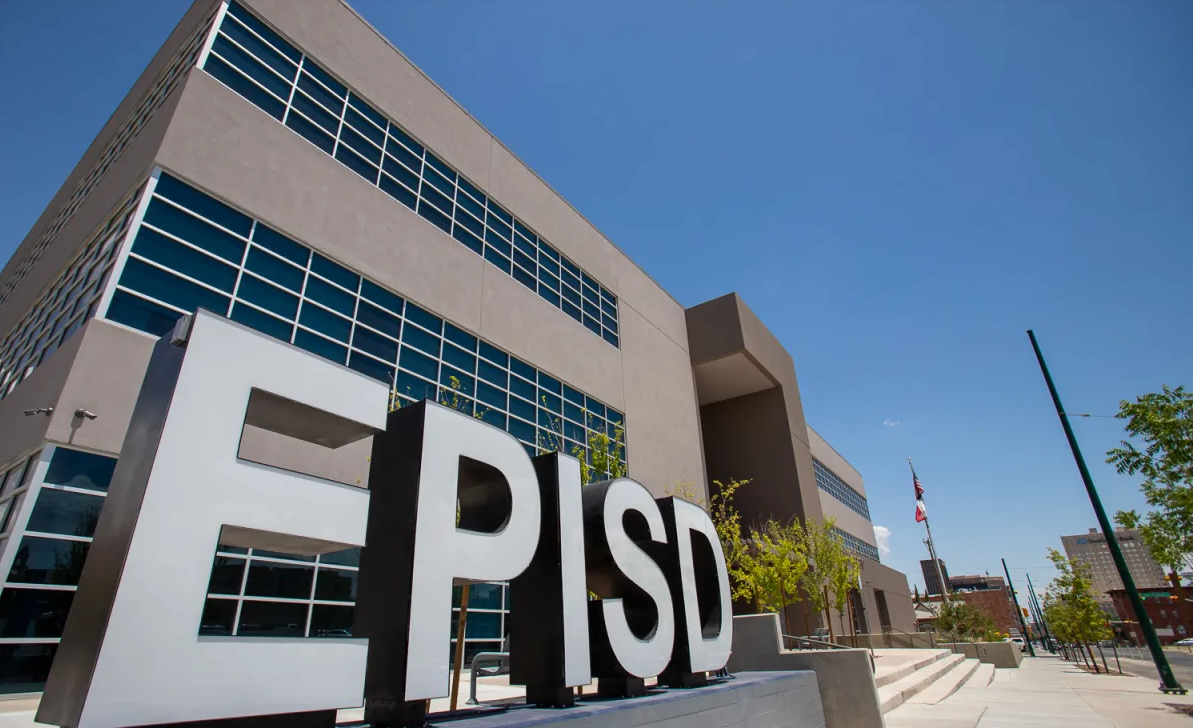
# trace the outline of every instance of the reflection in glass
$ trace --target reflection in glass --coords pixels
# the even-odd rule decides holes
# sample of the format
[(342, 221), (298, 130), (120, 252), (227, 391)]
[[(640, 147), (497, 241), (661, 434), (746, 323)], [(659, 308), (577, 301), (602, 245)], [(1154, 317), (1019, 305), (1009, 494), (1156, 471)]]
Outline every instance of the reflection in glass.
[(208, 599), (206, 601), (199, 628), (199, 634), (206, 636), (231, 636), (233, 629), (237, 602), (233, 600), (215, 599)]
[(48, 533), (55, 533), (83, 537), (92, 536), (105, 500), (103, 497), (74, 493), (44, 487), (39, 493), (27, 526), (27, 530)]
[(215, 556), (208, 588), (208, 594), (216, 594), (239, 595), (246, 563), (244, 559), (232, 558), (221, 556)]
[(320, 605), (313, 605), (312, 610), (310, 632), (310, 637), (327, 638), (342, 638), (351, 637), (354, 624), (354, 606)]
[(8, 578), (10, 582), (77, 586), (90, 544), (86, 542), (68, 541), (29, 536), (25, 536), (22, 540), (14, 559)]
[(319, 560), (320, 564), (328, 564), (359, 567), (361, 547), (352, 548), (320, 555)]
[(308, 605), (292, 603), (272, 602), (244, 601), (241, 608), (240, 620), (237, 632), (239, 636), (292, 637), (303, 637), (305, 633)]
[(45, 483), (104, 491), (108, 489), (117, 460), (113, 458), (59, 447), (54, 453), (45, 477)]
[(319, 569), (315, 592), (315, 599), (330, 601), (356, 601), (357, 580), (358, 572), (338, 569)]
[(282, 564), (267, 562), (253, 561), (250, 567), (245, 587), (245, 595), (281, 598), (310, 599), (311, 586), (315, 568), (309, 566)]
[(75, 592), (55, 590), (6, 588), (0, 594), (0, 637), (10, 638), (61, 637), (66, 618)]
[[(502, 597), (503, 585), (494, 583), (474, 583), (470, 585), (469, 598), (469, 609), (491, 609), (498, 610), (502, 609)], [(461, 586), (454, 586), (452, 604), (453, 608), (460, 608)]]
[(48, 675), (58, 644), (5, 644), (0, 646), (0, 694), (11, 694), (41, 691)]

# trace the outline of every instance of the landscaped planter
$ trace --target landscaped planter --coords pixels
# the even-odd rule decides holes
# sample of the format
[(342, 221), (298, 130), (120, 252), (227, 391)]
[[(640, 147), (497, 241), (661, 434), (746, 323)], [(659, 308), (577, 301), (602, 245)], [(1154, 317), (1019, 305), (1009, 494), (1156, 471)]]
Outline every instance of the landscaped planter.
[(950, 649), (953, 653), (963, 654), (967, 657), (978, 659), (982, 662), (991, 664), (998, 668), (1018, 668), (1023, 658), (1022, 651), (1014, 642), (994, 642), (956, 643), (937, 642), (937, 646), (944, 649)]

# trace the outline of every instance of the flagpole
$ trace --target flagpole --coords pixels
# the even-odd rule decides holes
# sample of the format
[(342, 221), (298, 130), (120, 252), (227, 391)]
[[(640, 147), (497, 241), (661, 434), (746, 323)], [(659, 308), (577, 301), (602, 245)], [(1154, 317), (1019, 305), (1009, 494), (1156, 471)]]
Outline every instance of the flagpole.
[[(929, 553), (937, 573), (942, 595), (942, 603), (947, 603), (948, 599), (948, 585), (943, 576), (938, 557), (937, 557), (928, 519), (925, 511), (923, 514), (925, 527), (927, 531)], [(911, 471), (913, 475), (913, 482), (916, 478), (914, 469), (910, 456), (908, 460)], [(918, 498), (922, 501), (922, 495)]]

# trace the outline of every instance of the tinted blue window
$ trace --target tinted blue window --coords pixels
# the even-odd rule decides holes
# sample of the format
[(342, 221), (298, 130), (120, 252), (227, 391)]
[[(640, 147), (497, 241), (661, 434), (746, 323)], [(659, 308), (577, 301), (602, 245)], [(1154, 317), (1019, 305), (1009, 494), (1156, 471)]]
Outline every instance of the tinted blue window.
[(463, 206), (477, 218), (483, 220), (485, 216), (484, 203), (475, 201), (467, 195), (457, 195), (457, 203)]
[[(395, 338), (400, 337), (400, 319), (377, 307), (365, 301), (361, 301), (358, 307), (357, 318), (358, 324), (363, 324)], [(358, 334), (361, 329), (357, 328)]]
[(358, 326), (353, 333), (353, 346), (368, 353), (391, 362), (397, 362), (397, 343)]
[(379, 172), (377, 167), (371, 165), (348, 147), (343, 144), (341, 144), (335, 153), (335, 158), (353, 171), (367, 180), (372, 184), (376, 184)]
[(210, 220), (240, 235), (248, 236), (253, 223), (252, 219), (219, 201), (163, 173), (160, 177), (155, 188), (155, 194), (162, 196), (200, 214)]
[(32, 637), (51, 638), (61, 637), (75, 592), (60, 590), (6, 588), (0, 594), (0, 638), (28, 638)]
[(511, 263), (510, 259), (502, 255), (491, 246), (486, 246), (484, 258), (507, 274), (511, 272)]
[(582, 408), (584, 405), (584, 395), (577, 390), (565, 384), (562, 385), (564, 398)]
[(143, 226), (137, 234), (132, 250), (136, 254), (177, 270), (229, 293), (233, 291), (237, 276), (236, 269), (210, 256), (183, 245)]
[(7, 581), (30, 584), (43, 584), (77, 586), (90, 544), (85, 542), (68, 541), (38, 537), (26, 536), (21, 540)]
[(623, 414), (610, 408), (607, 411), (607, 416), (611, 423), (620, 427), (623, 423)]
[(304, 305), (299, 318), (299, 323), (307, 327), (343, 342), (348, 343), (351, 327), (350, 321), (317, 306), (309, 305)]
[(359, 372), (388, 385), (394, 381), (395, 367), (383, 364), (374, 359), (364, 356), (357, 352), (352, 352), (349, 361), (349, 367)]
[(237, 22), (226, 22), (221, 27), (222, 32), (271, 68), (292, 82), (297, 70), (297, 64), (264, 42)]
[(506, 409), (508, 402), (508, 395), (502, 390), (483, 382), (478, 382), (477, 387), (477, 397), (480, 401), (493, 406)]
[(259, 280), (250, 275), (244, 275), (241, 280), (237, 295), (240, 298), (292, 321), (296, 315), (299, 301), (298, 297), (272, 285)]
[(360, 276), (315, 252), (311, 264), (311, 271), (351, 291), (356, 292), (360, 282)]
[[(441, 192), (449, 199), (454, 199), (455, 195), (455, 187), (453, 182), (436, 171), (432, 169), (427, 169), (424, 173), (425, 180), (436, 188)], [(428, 154), (428, 163), (432, 156)]]
[(503, 239), (507, 241), (512, 239), (512, 234), (510, 226), (499, 217), (495, 215), (494, 210), (490, 209), (486, 217), (486, 224), (491, 228)]
[(540, 371), (538, 374), (538, 384), (545, 390), (552, 393), (559, 394), (562, 390), (562, 385), (560, 381)]
[(562, 412), (562, 399), (557, 395), (547, 393), (540, 389), (539, 394), (539, 403), (551, 411), (557, 413)]
[(303, 69), (313, 77), (320, 82), (339, 98), (342, 99), (346, 97), (347, 91), (346, 87), (308, 58), (304, 64)]
[(306, 286), (305, 296), (347, 316), (352, 316), (354, 313), (356, 297), (321, 280), (309, 276)]
[(587, 434), (583, 425), (575, 424), (569, 421), (565, 420), (563, 424), (563, 431), (565, 438), (581, 442), (587, 442)]
[(540, 265), (544, 273), (549, 273), (551, 280), (555, 281), (551, 288), (558, 289), (558, 282), (559, 268), (558, 263), (542, 256), (540, 259)]
[[(308, 74), (309, 69), (305, 69), (299, 78), (298, 87), (333, 115), (338, 118), (343, 111), (344, 101), (328, 91), (313, 80), (312, 76)], [(313, 119), (318, 122), (318, 119)]]
[(297, 293), (301, 292), (305, 274), (304, 270), (298, 268), (256, 248), (251, 248), (247, 257), (245, 268), (285, 287)]
[(579, 293), (565, 285), (561, 289), (564, 299), (572, 304), (572, 307), (578, 310), (582, 302)]
[(408, 303), (406, 310), (406, 318), (411, 321), (437, 334), (442, 334), (442, 319), (412, 303)]
[(363, 157), (375, 165), (381, 165), (382, 150), (374, 146), (360, 134), (347, 127), (342, 127), (340, 134), (340, 142), (349, 146)]
[(455, 239), (465, 245), (478, 254), (483, 254), (483, 242), (478, 238), (463, 227), (457, 224), (452, 234)]
[(385, 124), (381, 123), (379, 128), (371, 123), (370, 120), (356, 110), (351, 102), (345, 112), (345, 121), (357, 132), (374, 143), (380, 148), (384, 148), (386, 136), (385, 133)]
[(602, 314), (602, 324), (609, 329), (614, 333), (617, 333), (617, 323), (615, 319), (608, 315)]
[(263, 224), (258, 222), (253, 232), (253, 241), (258, 244), (302, 267), (306, 266), (311, 252), (303, 246)]
[(424, 399), (435, 399), (437, 391), (437, 386), (421, 379), (408, 372), (399, 370), (394, 388), (401, 395), (416, 401)]
[(591, 316), (594, 318), (599, 318), (600, 313), (599, 308), (595, 303), (590, 303), (586, 298), (583, 302), (583, 311), (586, 316)]
[(466, 352), (453, 345), (445, 344), (443, 348), (443, 360), (448, 363), (467, 372), (471, 373), (475, 369), (476, 363), (476, 356)]
[(533, 291), (536, 290), (537, 285), (537, 281), (533, 275), (516, 266), (513, 270), (513, 277), (525, 286)]
[(390, 156), (386, 155), (383, 160), (382, 165), (386, 173), (392, 176), (412, 191), (417, 191), (419, 184), (418, 176), (397, 162)]
[(511, 397), (509, 400), (509, 413), (534, 423), (536, 417), (536, 409), (534, 405), (517, 397)]
[(86, 537), (92, 537), (106, 499), (102, 497), (49, 489), (42, 489), (39, 494), (27, 525), (28, 531)]
[(452, 210), (452, 205), (451, 198), (444, 195), (438, 190), (433, 187), (424, 184), (420, 191), (421, 197), (435, 206), (444, 213), (450, 214)]
[(605, 298), (602, 298), (601, 303), (601, 308), (604, 314), (615, 317), (617, 313), (616, 309), (616, 305)]
[(354, 93), (350, 93), (349, 98), (349, 105), (365, 117), (377, 125), (383, 130), (387, 127), (387, 122), (386, 118), (369, 104)]
[(583, 325), (597, 335), (601, 335), (602, 331), (599, 322), (587, 316), (585, 316), (583, 320)]
[(185, 310), (193, 312), (201, 307), (222, 315), (226, 314), (229, 301), (227, 297), (209, 290), (137, 260), (129, 259), (120, 280), (120, 285)]
[(616, 347), (620, 346), (619, 345), (619, 340), (618, 336), (611, 332), (607, 330), (602, 333), (603, 338), (608, 342)]
[(510, 419), (508, 423), (508, 431), (518, 439), (533, 445), (536, 441), (536, 430), (534, 426), (530, 424), (524, 423), (518, 420)]
[(277, 318), (261, 312), (241, 302), (236, 302), (233, 307), (231, 319), (271, 336), (289, 342), (293, 332), (293, 325), (282, 321)]
[(291, 83), (278, 76), (272, 69), (249, 54), (234, 45), (221, 35), (217, 37), (212, 47), (212, 51), (266, 89), (284, 101), (290, 94)]
[(541, 297), (551, 303), (556, 307), (560, 307), (560, 299), (558, 294), (546, 288), (544, 284), (540, 283), (539, 286), (538, 292)]
[(445, 365), (441, 366), (440, 383), (454, 392), (465, 395), (473, 395), (475, 388), (475, 378), (463, 372)]
[[(406, 168), (415, 175), (421, 174), (422, 166), (421, 159), (405, 148), (391, 139), (387, 144), (385, 151), (393, 159), (387, 162), (386, 170), (390, 172), (403, 181), (407, 181), (407, 179), (398, 175)], [(395, 171), (391, 169), (395, 160), (405, 166), (401, 170)], [(410, 185), (413, 189), (417, 190), (417, 179), (415, 185)]]
[[(537, 244), (520, 235), (514, 235), (514, 242), (518, 249), (532, 262), (537, 261), (538, 255), (538, 249)], [(529, 270), (535, 270), (535, 268), (528, 266)]]
[(300, 329), (295, 332), (294, 343), (298, 346), (329, 360), (340, 364), (344, 364), (347, 348)]
[(319, 555), (319, 562), (322, 564), (328, 564), (350, 566), (359, 566), (361, 549), (358, 547)]
[(488, 202), (488, 209), (491, 214), (496, 215), (499, 219), (503, 221), (508, 225), (512, 225), (513, 218), (511, 214), (498, 205), (491, 199)]
[[(445, 232), (450, 232), (451, 226), (450, 218), (427, 203), (424, 195), (424, 199), (418, 204), (418, 214)], [(424, 190), (428, 189), (424, 186)]]
[[(606, 411), (604, 405), (592, 398), (588, 398), (587, 403), (587, 408), (590, 413), (598, 417), (604, 417)], [(593, 429), (600, 429), (599, 426)]]
[(504, 430), (507, 426), (507, 420), (506, 415), (492, 408), (486, 407), (482, 404), (480, 404), (477, 411), (479, 412), (482, 420), (489, 424)]
[(490, 228), (486, 228), (485, 235), (485, 239), (487, 244), (495, 248), (506, 258), (512, 254), (512, 248), (509, 242), (503, 239)]
[(483, 341), (479, 341), (479, 351), (482, 356), (504, 368), (508, 367), (509, 361), (509, 356), (504, 352)]
[(445, 323), (444, 333), (444, 337), (448, 340), (471, 352), (476, 352), (478, 341), (476, 337), (457, 327), (449, 323)]
[(524, 268), (531, 274), (537, 275), (537, 264), (534, 259), (527, 255), (522, 251), (516, 248), (513, 252), (513, 258), (515, 263)]
[(391, 124), (389, 130), (389, 134), (420, 158), (424, 155), (424, 148), (405, 133), (405, 132), (395, 125)]
[(564, 416), (582, 425), (585, 421), (585, 419), (582, 408), (570, 402), (564, 402)]
[(328, 133), (334, 136), (338, 131), (339, 124), (338, 117), (319, 106), (301, 93), (295, 92), (292, 102), (292, 111), (290, 116), (293, 116), (293, 110), (297, 110)]
[(425, 158), (428, 164), (429, 164), (445, 176), (454, 182), (456, 175), (454, 171), (447, 164), (431, 153), (427, 151)]
[(147, 223), (174, 235), (233, 263), (239, 265), (243, 257), (245, 242), (179, 209), (159, 200), (155, 200), (149, 205), (144, 219)]
[(396, 314), (401, 314), (403, 309), (403, 299), (373, 283), (367, 280), (362, 281), (361, 296)]
[(286, 125), (321, 149), (330, 154), (334, 148), (334, 138), (316, 125), (296, 114), (291, 114), (287, 117)]
[(471, 232), (479, 236), (484, 235), (484, 227), (477, 219), (458, 208), (456, 210), (455, 219), (457, 223), (464, 226)]
[(520, 221), (514, 219), (514, 226), (515, 230), (529, 240), (533, 240), (536, 238), (535, 234), (531, 231)]
[(460, 187), (471, 196), (482, 203), (486, 200), (486, 196), (481, 191), (462, 176), (458, 176), (457, 181)]
[(417, 204), (417, 198), (414, 193), (406, 189), (385, 175), (381, 174), (378, 185), (385, 192), (404, 205), (413, 210)]
[(415, 327), (408, 325), (404, 327), (402, 334), (402, 341), (415, 347), (437, 358), (440, 356), (440, 351), (441, 343), (439, 338)]
[(46, 484), (62, 485), (91, 490), (107, 491), (117, 462), (116, 458), (59, 447), (53, 455), (44, 480)]
[(537, 380), (537, 370), (524, 362), (514, 357), (509, 357), (509, 367), (510, 371), (532, 382)]
[(246, 25), (297, 64), (301, 58), (301, 53), (248, 11), (235, 2), (230, 2), (227, 12)]
[(438, 365), (437, 361), (407, 346), (403, 346), (399, 362), (401, 368), (412, 372), (431, 380), (436, 380), (438, 375)]
[(172, 330), (175, 324), (182, 314), (175, 312), (153, 303), (118, 290), (113, 297), (106, 317), (111, 320), (154, 335), (160, 336)]
[(503, 388), (508, 387), (508, 375), (505, 370), (493, 365), (482, 359), (478, 363), (478, 375), (483, 379)]

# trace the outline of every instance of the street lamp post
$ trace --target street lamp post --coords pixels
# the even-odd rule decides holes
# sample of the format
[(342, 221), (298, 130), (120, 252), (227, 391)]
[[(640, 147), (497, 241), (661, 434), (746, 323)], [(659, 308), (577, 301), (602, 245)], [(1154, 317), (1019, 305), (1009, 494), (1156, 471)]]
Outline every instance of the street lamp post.
[(1128, 568), (1113, 529), (1091, 477), (1033, 331), (1027, 330), (1028, 335), (1073, 455), (1113, 560), (1139, 622), (1161, 680), (1160, 690), (1165, 693), (1183, 694), (1187, 692), (1175, 678)]

